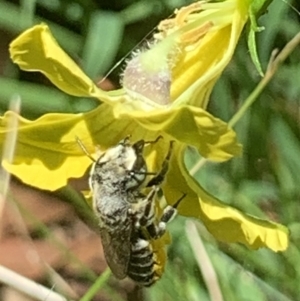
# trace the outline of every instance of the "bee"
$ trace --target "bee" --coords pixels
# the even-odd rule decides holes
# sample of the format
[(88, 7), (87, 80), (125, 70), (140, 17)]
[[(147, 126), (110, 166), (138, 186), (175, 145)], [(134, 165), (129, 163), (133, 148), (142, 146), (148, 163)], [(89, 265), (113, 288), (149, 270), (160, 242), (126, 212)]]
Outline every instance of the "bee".
[[(96, 161), (88, 154), (94, 162), (91, 169), (89, 183), (93, 196), (93, 209), (99, 219), (100, 233), (106, 261), (115, 276), (119, 279), (123, 279), (127, 276), (141, 286), (151, 286), (160, 278), (161, 274), (151, 241), (161, 238), (166, 231), (166, 224), (172, 220), (177, 214), (177, 207), (184, 195), (172, 206), (167, 206), (164, 210), (161, 217), (157, 219), (155, 208), (155, 199), (167, 172), (172, 150), (173, 142), (170, 143), (170, 147), (161, 169), (157, 174), (148, 172), (146, 162), (143, 156), (144, 146), (158, 141), (160, 137), (153, 141), (140, 140), (132, 144), (128, 136), (115, 146), (102, 153)], [(148, 187), (150, 191), (145, 195), (141, 190)], [(153, 176), (148, 183), (145, 183), (147, 176)], [(82, 148), (87, 153), (80, 141), (78, 141)]]

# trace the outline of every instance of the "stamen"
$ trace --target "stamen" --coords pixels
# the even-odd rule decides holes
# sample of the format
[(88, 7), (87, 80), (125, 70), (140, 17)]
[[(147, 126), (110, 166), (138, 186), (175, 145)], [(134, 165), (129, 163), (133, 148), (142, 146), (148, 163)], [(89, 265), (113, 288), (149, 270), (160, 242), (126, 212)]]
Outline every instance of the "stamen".
[(236, 4), (236, 1), (228, 1), (215, 3), (211, 3), (207, 1), (200, 1), (175, 11), (175, 17), (170, 19), (164, 20), (159, 24), (158, 28), (160, 32), (154, 36), (158, 41), (177, 32), (180, 32), (178, 42), (185, 51), (189, 51), (199, 46), (200, 43), (207, 33), (216, 29), (215, 27), (223, 27), (230, 23), (231, 19), (227, 22), (226, 16), (230, 15)]
[(213, 26), (215, 24), (211, 21), (206, 22), (203, 26), (195, 28), (181, 35), (181, 39), (183, 43), (194, 44), (196, 44), (193, 46), (197, 47), (198, 46), (198, 42), (200, 42), (204, 36), (208, 33)]
[(185, 24), (187, 19), (190, 14), (201, 11), (202, 7), (202, 4), (207, 2), (201, 1), (192, 4), (186, 7), (181, 8), (181, 9), (176, 12), (176, 24), (179, 26), (181, 26)]

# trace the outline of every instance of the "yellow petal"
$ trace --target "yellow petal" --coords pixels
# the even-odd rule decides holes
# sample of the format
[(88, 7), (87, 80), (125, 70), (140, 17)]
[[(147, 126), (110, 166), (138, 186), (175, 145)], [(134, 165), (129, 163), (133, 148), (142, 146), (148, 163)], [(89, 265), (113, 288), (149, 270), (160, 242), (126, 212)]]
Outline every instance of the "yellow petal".
[(179, 147), (174, 153), (167, 179), (163, 189), (168, 202), (173, 203), (181, 197), (185, 193), (186, 195), (179, 207), (179, 213), (183, 215), (199, 218), (215, 238), (222, 241), (231, 243), (236, 242), (242, 243), (251, 248), (256, 249), (260, 247), (267, 247), (275, 251), (282, 251), (286, 249), (288, 245), (288, 229), (282, 225), (272, 222), (260, 219), (246, 214), (228, 205), (226, 205), (209, 194), (190, 176), (183, 163), (183, 157), (184, 147)]
[(75, 63), (59, 46), (50, 33), (49, 28), (45, 25), (37, 25), (24, 32), (16, 39), (11, 43), (10, 47), (11, 57), (14, 62), (18, 64), (21, 69), (27, 71), (39, 71), (43, 73), (57, 86), (62, 90), (69, 94), (77, 96), (88, 96), (90, 91), (94, 89), (94, 84)]
[[(199, 7), (202, 7), (203, 11), (192, 13), (189, 20), (187, 13), (186, 21), (190, 26), (194, 23), (198, 23), (203, 17), (203, 22), (199, 28), (199, 30), (212, 23), (211, 29), (197, 42), (195, 47), (191, 50), (183, 50), (177, 61), (172, 74), (173, 79), (171, 89), (171, 95), (177, 105), (188, 101), (189, 104), (206, 108), (207, 104), (206, 99), (210, 92), (205, 91), (215, 83), (231, 59), (243, 28), (248, 18), (248, 8), (251, 1), (237, 0), (225, 0), (225, 1), (214, 3), (204, 3), (199, 2)], [(193, 32), (197, 33), (196, 28), (192, 28), (190, 38), (194, 39), (195, 35)], [(196, 5), (194, 2), (191, 6)]]
[(42, 73), (56, 86), (63, 91), (71, 95), (86, 97), (95, 97), (108, 103), (112, 102), (114, 96), (118, 101), (122, 95), (122, 90), (113, 92), (112, 97), (108, 97), (109, 93), (103, 91), (96, 86), (93, 82), (78, 66), (60, 47), (52, 35), (47, 25), (41, 24), (42, 25), (37, 25), (25, 31), (10, 44), (10, 52), (12, 60), (23, 70), (28, 71), (38, 71)]
[[(73, 177), (75, 178), (80, 177), (86, 172), (87, 168), (92, 162), (83, 152), (75, 140), (77, 135), (91, 154), (95, 152), (95, 145), (99, 144), (103, 147), (114, 145), (124, 138), (123, 129), (133, 133), (136, 129), (136, 125), (130, 121), (124, 119), (117, 121), (114, 120), (110, 106), (104, 104), (90, 112), (82, 114), (47, 114), (34, 121), (30, 121), (18, 116), (19, 124), (18, 138), (14, 160), (12, 165), (4, 164), (7, 170), (27, 184), (43, 189), (54, 190), (65, 186), (69, 178)], [(2, 144), (7, 130), (5, 125), (12, 112), (7, 112), (0, 120), (0, 141)]]
[(164, 132), (169, 135), (174, 139), (189, 145), (195, 146), (203, 157), (216, 161), (224, 161), (240, 154), (241, 150), (241, 145), (237, 142), (235, 132), (224, 122), (217, 118), (216, 118), (206, 111), (200, 108), (189, 106), (184, 106), (176, 107), (170, 110), (156, 110), (151, 112), (135, 111), (127, 111), (125, 105), (117, 105), (113, 107), (116, 118), (130, 118), (134, 120), (146, 129), (159, 133)]

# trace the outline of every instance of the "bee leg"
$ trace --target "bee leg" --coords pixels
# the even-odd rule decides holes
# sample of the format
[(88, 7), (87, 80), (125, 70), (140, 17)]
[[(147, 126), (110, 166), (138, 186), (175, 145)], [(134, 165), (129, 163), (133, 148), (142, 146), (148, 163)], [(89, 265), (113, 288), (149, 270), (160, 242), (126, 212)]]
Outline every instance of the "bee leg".
[(155, 206), (154, 208), (156, 193), (158, 192), (159, 188), (158, 186), (153, 186), (151, 190), (148, 194), (144, 201), (145, 203), (144, 207), (143, 205), (143, 210), (142, 215), (139, 221), (139, 224), (144, 227), (146, 227), (154, 222), (155, 216)]
[(173, 148), (174, 141), (171, 141), (170, 144), (169, 150), (165, 159), (162, 165), (162, 167), (159, 173), (154, 177), (147, 183), (146, 187), (157, 186), (161, 185), (161, 184), (163, 181), (167, 172), (168, 172), (169, 164), (170, 159)]
[(163, 136), (161, 135), (159, 135), (155, 140), (151, 141), (144, 141), (144, 144), (153, 144), (157, 143), (160, 139), (163, 139)]
[(159, 238), (165, 233), (166, 229), (166, 225), (173, 220), (173, 219), (177, 214), (177, 208), (180, 203), (184, 198), (187, 195), (183, 194), (177, 202), (173, 205), (168, 205), (164, 210), (158, 225), (155, 225), (153, 221), (152, 222), (148, 227), (147, 225), (147, 230), (151, 237), (155, 239)]

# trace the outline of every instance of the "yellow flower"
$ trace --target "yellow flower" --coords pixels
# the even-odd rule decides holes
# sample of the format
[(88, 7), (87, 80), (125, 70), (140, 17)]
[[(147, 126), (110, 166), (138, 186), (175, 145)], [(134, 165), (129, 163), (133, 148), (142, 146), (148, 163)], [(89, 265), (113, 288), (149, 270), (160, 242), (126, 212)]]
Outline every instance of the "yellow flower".
[[(64, 92), (76, 96), (97, 98), (103, 103), (90, 112), (78, 114), (47, 114), (32, 122), (19, 116), (19, 136), (15, 159), (12, 165), (3, 162), (7, 169), (26, 183), (43, 189), (54, 190), (66, 185), (69, 178), (80, 177), (84, 174), (91, 163), (75, 142), (75, 136), (79, 137), (90, 152), (94, 153), (94, 145), (99, 145), (103, 148), (111, 147), (130, 134), (133, 142), (141, 139), (153, 140), (159, 135), (164, 136), (159, 142), (148, 147), (145, 154), (150, 172), (159, 170), (168, 148), (170, 139), (176, 141), (170, 165), (170, 169), (162, 188), (167, 201), (172, 204), (184, 194), (187, 195), (178, 208), (180, 214), (199, 218), (213, 235), (220, 240), (230, 242), (241, 242), (252, 248), (266, 246), (276, 251), (286, 249), (288, 242), (288, 233), (286, 227), (247, 215), (223, 203), (207, 193), (190, 175), (184, 164), (184, 153), (187, 145), (194, 146), (204, 158), (220, 162), (227, 160), (240, 153), (242, 147), (237, 143), (235, 133), (225, 123), (205, 111), (212, 88), (231, 58), (242, 29), (247, 20), (250, 1), (240, 0), (226, 0), (216, 3), (197, 2), (177, 11), (174, 18), (163, 21), (159, 26), (160, 30), (149, 49), (138, 51), (128, 63), (122, 78), (123, 89), (110, 92), (103, 91), (96, 86), (57, 44), (46, 25), (38, 25), (27, 30), (11, 43), (10, 51), (12, 59), (22, 69), (28, 71), (40, 71), (55, 85)], [(13, 113), (8, 111), (1, 120), (1, 142), (5, 131), (5, 122)]]

